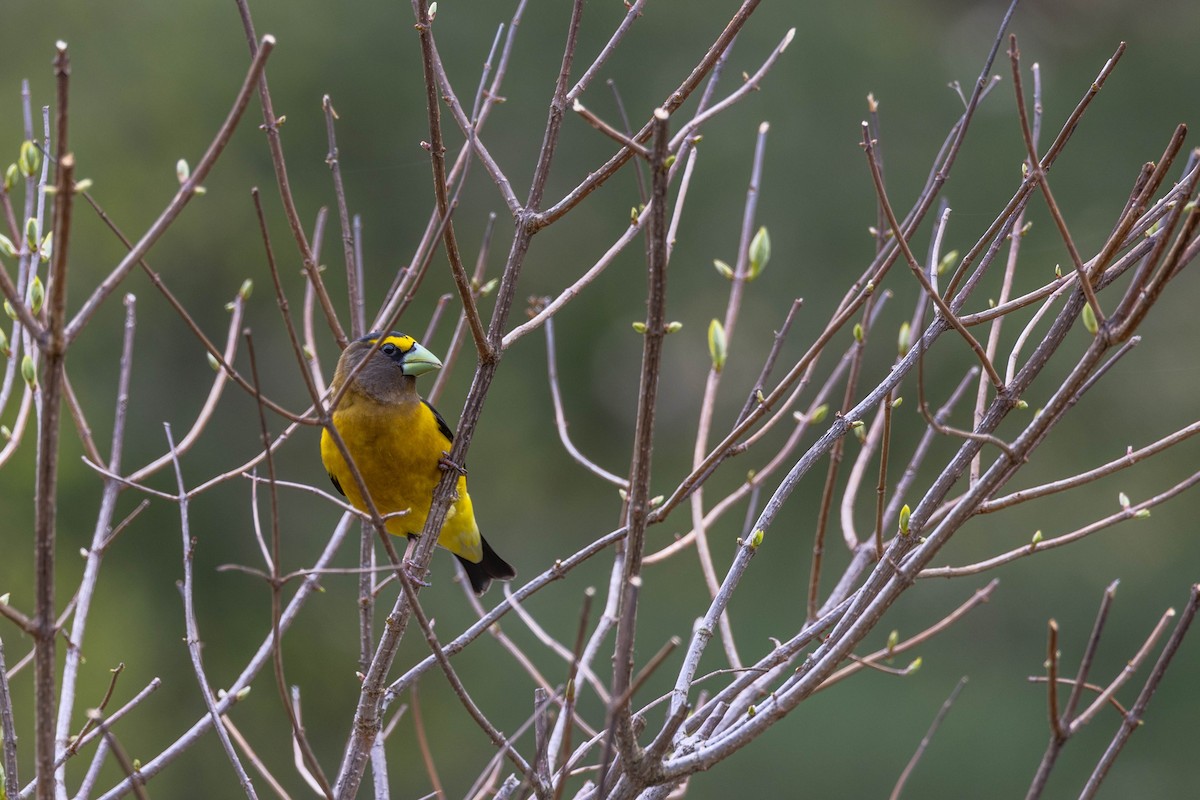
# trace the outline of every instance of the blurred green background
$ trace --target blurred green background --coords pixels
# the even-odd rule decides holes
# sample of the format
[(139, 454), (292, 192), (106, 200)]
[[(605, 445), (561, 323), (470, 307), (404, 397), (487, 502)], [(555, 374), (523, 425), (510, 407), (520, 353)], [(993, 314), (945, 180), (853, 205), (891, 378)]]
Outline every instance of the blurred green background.
[[(670, 273), (668, 316), (685, 326), (667, 341), (653, 493), (668, 493), (687, 469), (708, 359), (704, 330), (724, 312), (726, 284), (709, 265), (714, 257), (734, 262), (755, 130), (771, 122), (758, 220), (772, 231), (773, 261), (748, 292), (725, 375), (715, 430), (730, 424), (793, 297), (806, 299), (783, 358), (796, 358), (872, 255), (875, 202), (858, 137), (868, 91), (881, 102), (882, 149), (893, 203), (907, 209), (962, 104), (946, 83), (974, 81), (1003, 11), (1002, 3), (905, 0), (897, 3), (763, 4), (738, 39), (718, 93), (724, 95), (795, 25), (797, 38), (755, 95), (707, 126)], [(718, 799), (739, 791), (831, 797), (885, 796), (960, 675), (971, 680), (909, 784), (907, 797), (1010, 797), (1025, 792), (1047, 738), (1045, 692), (1025, 679), (1043, 671), (1046, 619), (1059, 620), (1065, 668), (1073, 671), (1105, 585), (1122, 580), (1092, 680), (1114, 676), (1167, 606), (1180, 606), (1198, 577), (1194, 495), (1186, 494), (1142, 520), (1002, 569), (993, 601), (919, 651), (925, 666), (907, 679), (869, 672), (815, 697), (757, 742), (691, 783), (690, 797)], [(14, 160), (21, 140), (20, 79), (29, 78), (36, 107), (52, 102), (54, 40), (71, 44), (71, 150), (108, 214), (136, 239), (176, 190), (175, 161), (196, 162), (227, 112), (249, 59), (233, 2), (8, 2), (0, 79), (0, 162)], [(306, 221), (334, 202), (320, 97), (332, 95), (350, 210), (362, 216), (369, 311), (410, 258), (432, 204), (420, 56), (408, 3), (253, 2), (257, 30), (279, 39), (268, 72), (298, 206)], [(1052, 173), (1053, 188), (1086, 258), (1099, 248), (1142, 162), (1157, 158), (1177, 122), (1196, 122), (1197, 96), (1187, 57), (1200, 30), (1200, 6), (1190, 2), (1060, 2), (1021, 7), (1015, 18), (1025, 65), (1042, 64), (1047, 143), (1120, 40), (1130, 49)], [(525, 337), (507, 353), (470, 452), (472, 494), (487, 538), (528, 578), (616, 525), (619, 498), (567, 458), (552, 429), (542, 334)], [(259, 285), (248, 310), (267, 394), (296, 411), (307, 404), (271, 293), (249, 189), (261, 186), (293, 309), (303, 298), (299, 264), (279, 203), (256, 99), (205, 187), (148, 258), (212, 338), (224, 340), (228, 303), (247, 276)], [(164, 686), (116, 731), (133, 757), (148, 760), (203, 713), (184, 645), (178, 511), (155, 499), (107, 556), (84, 648), (79, 710), (97, 703), (117, 662), (126, 663), (115, 703), (159, 675)], [(1184, 274), (1144, 328), (1145, 339), (1055, 432), (1016, 482), (1025, 487), (1091, 467), (1194, 421), (1199, 378), (1195, 275)], [(644, 314), (643, 248), (637, 243), (557, 319), (563, 389), (574, 442), (618, 474), (628, 468), (640, 346), (628, 323)], [(193, 502), (200, 630), (211, 681), (227, 686), (269, 629), (269, 595), (260, 580), (216, 566), (261, 563), (250, 522), (248, 481), (232, 480)], [(180, 434), (192, 424), (212, 378), (202, 349), (140, 272), (122, 287), (139, 297), (127, 470), (164, 452), (163, 421)], [(303, 688), (305, 723), (326, 770), (335, 772), (358, 692), (354, 577), (329, 577), (285, 641), (289, 680)], [(619, 119), (605, 79), (614, 81), (636, 125), (677, 86), (737, 5), (658, 0), (582, 100), (608, 121)], [(791, 498), (731, 607), (743, 659), (754, 659), (800, 623), (823, 464)], [(937, 562), (960, 564), (1026, 543), (1034, 530), (1060, 535), (1118, 509), (1119, 490), (1138, 502), (1193, 472), (1199, 451), (1190, 442), (1124, 475), (968, 525)], [(502, 91), (483, 138), (523, 198), (538, 149), (570, 4), (530, 2)], [(1186, 797), (1200, 781), (1193, 745), (1200, 646), (1188, 640), (1101, 796)], [(966, 251), (1014, 191), (1023, 154), (1003, 50), (995, 69), (1007, 77), (983, 105), (945, 193), (953, 210), (946, 248)], [(628, 169), (533, 243), (517, 297), (557, 293), (606, 251), (640, 197)], [(0, 473), (0, 593), (32, 610), (32, 434)], [(436, 672), (421, 683), (424, 718), (447, 794), (461, 797), (483, 766), (491, 748)], [(708, 603), (692, 552), (648, 569), (638, 648), (643, 662), (671, 635), (686, 636)], [(122, 309), (115, 294), (70, 352), (69, 372), (102, 448), (110, 435)], [(514, 3), (441, 1), (435, 32), (459, 96), (469, 100), (498, 25), (510, 17)], [(59, 604), (76, 585), (99, 503), (99, 483), (68, 434), (60, 483)], [(530, 712), (533, 684), (491, 638), (482, 639), (454, 662), (484, 711), (508, 732)], [(208, 431), (182, 463), (190, 487), (246, 461), (259, 447), (254, 403), (230, 387)], [(233, 718), (297, 798), (305, 795), (290, 766), (289, 733), (268, 673)], [(149, 785), (156, 798), (234, 797), (240, 790), (211, 735)], [(497, 275), (512, 232), (502, 200), (476, 163), (455, 219), (461, 246), (472, 261), (489, 213), (499, 214), (488, 274)], [(71, 310), (120, 258), (123, 249), (92, 214), (79, 208), (71, 245)], [(285, 569), (312, 564), (339, 513), (310, 494), (284, 494)], [(891, 612), (871, 642), (928, 626), (989, 579), (921, 584)], [(560, 640), (572, 638), (584, 586), (606, 586), (607, 555), (538, 595), (527, 605)], [(613, 152), (613, 144), (571, 114), (546, 195), (558, 199)], [(1120, 720), (1108, 711), (1067, 747), (1046, 796), (1075, 794)], [(1017, 291), (1037, 286), (1067, 256), (1042, 205), (1034, 200)], [(871, 387), (890, 361), (896, 326), (910, 315), (915, 287), (898, 266), (862, 386)], [(388, 744), (395, 797), (420, 797), (430, 791), (408, 714)], [(425, 601), (446, 640), (473, 619), (441, 553)], [(278, 454), (280, 477), (326, 487), (314, 430), (301, 431)], [(576, 76), (626, 12), (618, 0), (586, 5)], [(419, 336), (450, 279), (441, 253), (401, 327)], [(931, 393), (937, 403), (971, 363), (948, 336), (930, 359)], [(32, 770), (31, 670), (14, 679), (24, 778)], [(745, 513), (740, 505), (709, 532), (719, 573), (727, 566)], [(332, 294), (345, 315), (343, 267), (334, 213), (322, 257)], [(1039, 408), (1086, 339), (1078, 330), (1026, 400)], [(515, 619), (503, 624), (553, 682), (567, 672)], [(708, 489), (709, 504), (770, 455), (752, 454), (729, 464)], [(462, 362), (438, 405), (453, 425), (471, 376)], [(897, 460), (918, 431), (915, 401), (897, 413)], [(649, 534), (655, 549), (690, 527), (684, 508)], [(677, 652), (638, 698), (645, 703), (665, 689), (683, 654)], [(8, 623), (0, 624), (10, 666), (30, 647)], [(403, 643), (396, 670), (422, 658), (427, 648), (414, 631)], [(427, 346), (444, 354), (451, 328), (445, 320)], [(976, 309), (999, 290), (994, 278), (973, 298)], [(726, 666), (714, 642), (701, 670)], [(321, 355), (329, 375), (337, 350), (328, 336)], [(845, 563), (832, 528), (831, 571)], [(590, 692), (581, 706), (598, 723), (601, 714)], [(357, 561), (353, 543), (338, 556), (342, 567)], [(126, 492), (118, 519), (142, 499)], [(446, 120), (452, 153), (462, 139)], [(150, 483), (174, 490), (165, 472)], [(930, 225), (915, 237), (923, 253)]]

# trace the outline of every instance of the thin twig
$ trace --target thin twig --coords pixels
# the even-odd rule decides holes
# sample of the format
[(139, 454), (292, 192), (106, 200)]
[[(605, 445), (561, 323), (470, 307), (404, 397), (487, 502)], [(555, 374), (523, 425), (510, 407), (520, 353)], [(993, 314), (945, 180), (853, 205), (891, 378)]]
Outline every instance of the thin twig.
[(890, 795), (890, 800), (898, 800), (908, 779), (925, 752), (932, 738), (939, 728), (967, 682), (967, 677), (963, 675), (940, 708), (926, 733), (919, 744), (916, 751), (900, 775)]

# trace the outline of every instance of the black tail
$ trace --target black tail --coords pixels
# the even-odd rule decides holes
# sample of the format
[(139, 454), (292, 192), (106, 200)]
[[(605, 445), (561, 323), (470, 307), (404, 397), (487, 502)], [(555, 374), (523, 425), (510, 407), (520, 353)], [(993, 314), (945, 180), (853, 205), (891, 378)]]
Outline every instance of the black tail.
[(462, 565), (470, 581), (473, 591), (478, 595), (484, 593), (490, 585), (493, 579), (502, 580), (509, 580), (515, 577), (516, 573), (514, 568), (502, 559), (481, 536), (482, 554), (482, 560), (476, 564), (456, 555)]

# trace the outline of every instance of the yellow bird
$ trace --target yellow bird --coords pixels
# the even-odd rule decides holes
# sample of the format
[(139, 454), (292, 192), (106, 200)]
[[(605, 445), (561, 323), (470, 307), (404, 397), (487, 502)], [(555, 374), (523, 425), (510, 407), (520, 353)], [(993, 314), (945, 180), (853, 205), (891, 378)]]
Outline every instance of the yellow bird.
[[(440, 414), (416, 392), (416, 376), (442, 368), (442, 362), (411, 337), (403, 334), (372, 332), (350, 343), (339, 358), (332, 385), (336, 394), (363, 360), (331, 417), (380, 515), (408, 512), (386, 520), (388, 533), (416, 538), (424, 529), (434, 492), (455, 434)], [(458, 477), (456, 499), (449, 508), (437, 542), (456, 556), (462, 564), (476, 594), (482, 594), (494, 579), (510, 580), (516, 571), (493, 551), (478, 530), (464, 474)], [(329, 431), (324, 430), (321, 441), (321, 457), (335, 488), (358, 510), (368, 509), (351, 471)], [(372, 349), (382, 336), (380, 347)]]

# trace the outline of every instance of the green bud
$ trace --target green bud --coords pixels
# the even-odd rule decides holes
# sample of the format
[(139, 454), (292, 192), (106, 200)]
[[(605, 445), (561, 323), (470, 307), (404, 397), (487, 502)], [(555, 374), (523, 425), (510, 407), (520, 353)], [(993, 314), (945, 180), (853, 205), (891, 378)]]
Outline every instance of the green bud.
[(1022, 399), (1017, 399), (1015, 406), (1018, 410), (1024, 410), (1028, 408), (1028, 403)]
[(898, 396), (892, 401), (891, 406), (894, 409), (899, 408), (902, 404), (903, 400), (903, 396)]
[(634, 321), (631, 325), (634, 331), (640, 334), (645, 334), (647, 330), (647, 326), (644, 322)]
[(436, 1), (430, 3), (428, 7), (428, 17), (430, 21), (433, 21), (436, 17), (438, 5)]
[(674, 154), (670, 154), (664, 161), (664, 167), (669, 170), (675, 163), (678, 157)]
[(18, 168), (16, 163), (12, 163), (6, 168), (3, 185), (5, 192), (9, 192), (15, 184), (18, 173)]
[(1147, 518), (1151, 516), (1151, 511), (1147, 508), (1143, 508), (1134, 513), (1134, 518), (1141, 519)]
[(229, 302), (224, 305), (224, 309), (228, 312), (234, 311), (236, 307), (235, 303)]
[(0, 328), (0, 354), (7, 358), (11, 356), (11, 350), (7, 336), (4, 331)]
[(239, 297), (244, 301), (249, 299), (253, 290), (253, 283), (252, 279), (248, 278), (242, 282), (238, 292)]
[(1040, 543), (1043, 539), (1043, 533), (1039, 528), (1033, 535), (1031, 539), (1031, 545), (1035, 546)]
[(31, 283), (29, 290), (29, 297), (31, 310), (35, 315), (39, 313), (43, 305), (45, 298), (45, 289), (39, 276), (35, 275)]
[(637, 206), (632, 206), (630, 214), (630, 225), (633, 226), (637, 225), (639, 217), (639, 211)]
[(959, 255), (958, 250), (951, 250), (942, 257), (937, 266), (937, 274), (940, 275), (947, 271), (951, 266), (957, 262)]
[(35, 388), (37, 376), (35, 363), (31, 355), (25, 354), (22, 359), (21, 370), (22, 377), (26, 383), (31, 388)]
[(182, 184), (188, 180), (190, 176), (190, 168), (186, 159), (181, 158), (177, 161), (176, 168), (176, 175), (179, 183)]
[(853, 328), (853, 337), (857, 343), (862, 344), (864, 340), (865, 336), (863, 325), (860, 323), (856, 323)]
[(750, 538), (748, 545), (750, 548), (756, 550), (762, 544), (765, 533), (762, 529), (755, 529)]
[(886, 646), (887, 651), (893, 651), (899, 642), (899, 635), (898, 630), (893, 629), (889, 634), (887, 639)]
[(1056, 278), (1061, 278), (1062, 274), (1061, 265), (1056, 263), (1054, 271)]
[(756, 715), (757, 711), (755, 705), (750, 705), (747, 710), (747, 717), (752, 718)]
[(762, 271), (770, 259), (770, 238), (766, 226), (761, 226), (751, 241), (749, 251), (750, 261), (747, 278), (753, 281)]
[(479, 290), (479, 294), (482, 296), (486, 296), (492, 292), (498, 285), (499, 279), (493, 278), (482, 285)]
[(1129, 497), (1123, 491), (1118, 493), (1118, 499), (1120, 506), (1124, 509), (1129, 509), (1131, 503)]
[(911, 344), (911, 327), (910, 323), (906, 321), (901, 324), (897, 340), (898, 352), (900, 356), (904, 356), (910, 348)]
[(5, 314), (11, 319), (15, 321), (18, 317), (17, 313), (11, 304), (6, 300), (3, 303)]
[(899, 513), (899, 531), (902, 536), (907, 536), (909, 533), (909, 525), (911, 514), (911, 509), (906, 503), (901, 509)]
[(810, 424), (819, 424), (824, 420), (828, 412), (828, 404), (823, 404), (819, 406), (810, 414), (809, 419)]
[(620, 499), (624, 502), (628, 502), (628, 494), (625, 489), (619, 488), (618, 492)]
[(53, 248), (53, 236), (54, 232), (50, 231), (43, 239), (40, 248), (40, 259), (43, 263), (47, 263), (50, 260)]
[(77, 193), (83, 193), (88, 191), (92, 188), (94, 181), (88, 177), (79, 181), (76, 181), (74, 185), (74, 191)]
[(728, 280), (732, 280), (734, 276), (734, 270), (725, 262), (719, 259), (714, 259), (713, 264), (720, 275)]
[(0, 253), (10, 257), (15, 257), (17, 253), (16, 248), (12, 240), (0, 233)]
[(244, 700), (248, 696), (251, 691), (252, 687), (248, 685), (240, 689), (235, 695), (235, 699), (238, 701)]
[(860, 425), (852, 428), (854, 434), (857, 440), (861, 443), (865, 443), (866, 434), (865, 433), (865, 427)]
[(910, 664), (905, 671), (905, 674), (910, 674), (915, 672), (920, 669), (923, 662), (922, 657), (917, 657), (914, 661), (910, 663)]
[[(0, 425), (0, 437), (7, 441), (12, 439), (12, 430), (6, 425)], [(8, 604), (7, 603), (8, 594), (0, 596), (0, 603)]]
[(677, 321), (672, 321), (666, 325), (665, 329), (665, 333), (669, 334), (679, 332), (682, 328), (684, 323)]
[(650, 499), (648, 503), (649, 507), (654, 508), (662, 504), (665, 499), (665, 495), (658, 495)]
[(41, 163), (41, 154), (33, 141), (27, 140), (21, 144), (18, 162), (19, 168), (22, 174), (27, 178), (33, 177), (37, 172)]
[(302, 351), (305, 358), (310, 361), (314, 359), (315, 355), (314, 351), (306, 344), (302, 346)]
[(213, 370), (215, 372), (220, 370), (220, 362), (212, 353), (206, 352), (207, 360), (210, 366)]
[(37, 220), (34, 216), (26, 220), (25, 231), (26, 241), (31, 251), (37, 248), (39, 239), (39, 228)]
[(1083, 326), (1088, 332), (1094, 336), (1098, 333), (1098, 323), (1091, 305), (1085, 305), (1081, 314)]
[(765, 404), (765, 397), (761, 389), (757, 389), (755, 395), (755, 399), (758, 404), (763, 405)]
[(713, 318), (708, 329), (708, 345), (713, 368), (717, 372), (721, 372), (725, 364), (727, 355), (727, 346), (724, 329), (719, 320)]

